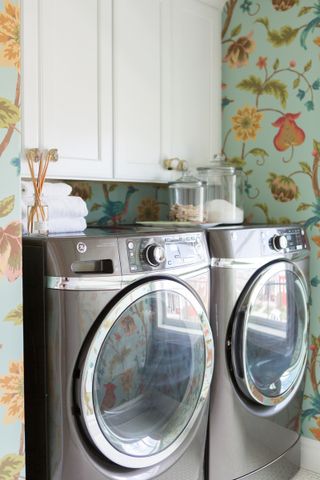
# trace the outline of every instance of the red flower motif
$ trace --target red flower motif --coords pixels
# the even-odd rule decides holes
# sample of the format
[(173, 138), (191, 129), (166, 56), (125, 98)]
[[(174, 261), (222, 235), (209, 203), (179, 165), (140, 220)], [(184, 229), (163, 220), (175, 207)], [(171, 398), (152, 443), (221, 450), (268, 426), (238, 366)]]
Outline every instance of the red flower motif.
[(297, 125), (295, 121), (300, 117), (300, 113), (295, 114), (289, 113), (284, 115), (277, 120), (272, 125), (277, 128), (279, 128), (279, 132), (274, 139), (274, 145), (278, 151), (284, 151), (291, 147), (301, 145), (305, 140), (305, 134), (303, 130)]
[(267, 64), (267, 57), (262, 57), (260, 56), (258, 61), (256, 65), (260, 68), (258, 69), (262, 69), (266, 68)]
[(291, 60), (289, 64), (289, 65), (291, 68), (295, 68), (296, 66), (297, 65), (295, 60)]
[(0, 228), (0, 277), (5, 276), (9, 282), (15, 281), (22, 273), (22, 268), (21, 255), (22, 251), (21, 236), (21, 223), (16, 221), (11, 223), (4, 228)]

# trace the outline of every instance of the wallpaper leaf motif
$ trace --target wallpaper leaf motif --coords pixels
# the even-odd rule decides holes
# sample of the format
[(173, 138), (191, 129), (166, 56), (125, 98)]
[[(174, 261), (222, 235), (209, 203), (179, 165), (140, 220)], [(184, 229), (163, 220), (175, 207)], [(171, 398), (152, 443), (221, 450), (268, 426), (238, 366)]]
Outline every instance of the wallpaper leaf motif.
[(22, 325), (23, 314), (23, 310), (22, 303), (15, 308), (16, 309), (11, 310), (5, 318), (4, 321), (10, 322), (17, 326), (20, 325)]
[[(253, 148), (246, 154), (246, 158), (250, 155), (255, 156), (253, 157), (257, 158), (257, 165), (263, 165), (269, 155), (267, 151), (262, 148)], [(246, 171), (246, 175), (249, 175), (250, 171)]]
[(0, 98), (0, 129), (3, 128), (8, 128), (13, 125), (14, 125), (19, 121), (20, 117), (20, 112), (19, 107), (15, 105), (9, 100), (5, 98)]
[(299, 32), (299, 28), (293, 28), (288, 25), (283, 26), (279, 31), (275, 30), (271, 30), (269, 27), (269, 22), (268, 18), (260, 18), (255, 21), (261, 24), (266, 28), (269, 42), (275, 47), (281, 47), (289, 44), (294, 41), (297, 36)]
[(297, 208), (297, 212), (299, 212), (307, 210), (311, 208), (312, 206), (311, 204), (303, 203), (301, 203)]
[(13, 195), (11, 195), (5, 198), (0, 201), (0, 218), (8, 215), (13, 211), (15, 203), (15, 196)]
[(0, 459), (0, 480), (16, 480), (24, 465), (24, 455), (10, 454), (5, 456)]
[(308, 6), (304, 7), (302, 7), (299, 12), (298, 15), (298, 17), (300, 17), (309, 13), (312, 11), (312, 7)]
[(254, 94), (259, 95), (260, 95), (261, 92), (263, 87), (263, 83), (261, 79), (258, 77), (254, 75), (250, 75), (249, 77), (241, 81), (237, 86), (239, 89), (248, 91)]
[(288, 96), (288, 93), (286, 85), (280, 81), (275, 79), (266, 82), (261, 89), (260, 94), (265, 94), (272, 95), (277, 99), (279, 100), (283, 108), (286, 108)]
[(4, 229), (0, 227), (0, 277), (5, 276), (9, 282), (15, 281), (22, 273), (22, 262), (21, 253), (22, 249), (21, 230), (21, 222), (15, 221), (7, 225)]
[(233, 29), (230, 34), (230, 37), (238, 36), (241, 33), (242, 25), (240, 24), (234, 28)]

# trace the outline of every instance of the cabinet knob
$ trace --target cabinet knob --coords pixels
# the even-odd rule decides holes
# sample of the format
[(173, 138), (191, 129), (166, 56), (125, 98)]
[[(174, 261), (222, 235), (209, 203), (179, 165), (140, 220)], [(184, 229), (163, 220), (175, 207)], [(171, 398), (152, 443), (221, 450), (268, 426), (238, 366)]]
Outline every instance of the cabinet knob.
[(173, 158), (164, 160), (163, 165), (166, 170), (184, 171), (188, 170), (188, 162), (185, 160), (181, 160), (180, 158), (177, 157)]

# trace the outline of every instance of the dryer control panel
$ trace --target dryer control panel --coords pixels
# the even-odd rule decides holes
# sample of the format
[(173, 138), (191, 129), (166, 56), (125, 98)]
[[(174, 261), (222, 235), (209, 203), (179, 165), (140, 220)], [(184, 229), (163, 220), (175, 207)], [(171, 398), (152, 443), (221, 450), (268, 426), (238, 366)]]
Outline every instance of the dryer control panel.
[(304, 230), (299, 227), (295, 227), (291, 228), (279, 228), (271, 233), (270, 235), (263, 234), (263, 240), (264, 248), (265, 252), (270, 249), (275, 252), (291, 253), (302, 250), (307, 248), (307, 241)]
[(185, 266), (204, 263), (209, 264), (209, 259), (204, 235), (200, 232), (195, 232), (188, 234), (184, 234), (140, 237), (138, 238), (134, 237), (126, 239), (126, 251), (129, 264), (130, 273), (148, 271), (160, 271)]
[(278, 258), (287, 255), (304, 255), (309, 249), (309, 243), (304, 229), (299, 225), (282, 226), (278, 225), (274, 226), (270, 225), (220, 227), (210, 229), (208, 233), (209, 250), (213, 259), (237, 259), (260, 259), (261, 257)]

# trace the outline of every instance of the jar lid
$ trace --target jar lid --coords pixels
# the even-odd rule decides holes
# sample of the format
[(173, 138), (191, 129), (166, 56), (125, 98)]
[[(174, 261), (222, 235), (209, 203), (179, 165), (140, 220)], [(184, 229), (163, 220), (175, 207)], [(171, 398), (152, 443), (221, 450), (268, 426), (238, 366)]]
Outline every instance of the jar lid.
[(225, 155), (221, 154), (217, 154), (213, 156), (213, 160), (207, 166), (203, 167), (199, 167), (198, 166), (197, 171), (202, 174), (205, 173), (214, 173), (224, 175), (222, 174), (229, 175), (234, 175), (240, 170), (232, 166), (227, 164)]
[(181, 177), (176, 180), (172, 182), (169, 182), (169, 188), (199, 188), (206, 185), (207, 182), (196, 177), (192, 175), (190, 171), (185, 171)]

